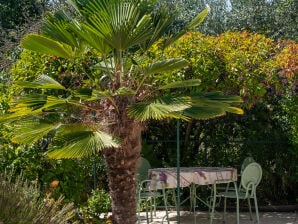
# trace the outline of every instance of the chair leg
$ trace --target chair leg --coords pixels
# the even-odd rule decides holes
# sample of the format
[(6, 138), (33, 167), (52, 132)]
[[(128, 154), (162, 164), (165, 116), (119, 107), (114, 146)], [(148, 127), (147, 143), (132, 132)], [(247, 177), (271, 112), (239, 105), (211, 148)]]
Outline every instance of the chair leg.
[[(149, 224), (148, 210), (147, 204), (145, 210), (146, 208), (146, 218), (147, 224)], [(151, 219), (151, 221), (152, 221), (152, 220)]]
[(253, 220), (252, 213), (251, 205), (249, 196), (248, 199), (247, 197), (249, 209), (250, 215), (250, 220)]
[(154, 202), (153, 206), (154, 212), (154, 216), (156, 216), (156, 197), (154, 195), (153, 200), (153, 204)]
[(260, 224), (259, 218), (258, 205), (257, 201), (256, 194), (254, 194), (254, 198), (255, 208), (256, 214), (257, 224)]
[(150, 222), (154, 221), (153, 220), (153, 211), (155, 211), (155, 196), (152, 200), (151, 196), (149, 200), (151, 201), (149, 201), (150, 205)]
[(224, 201), (224, 207), (223, 218), (225, 224), (226, 222), (226, 203), (227, 199), (225, 196)]
[(236, 210), (237, 214), (236, 213), (237, 216), (237, 224), (241, 223), (240, 222), (240, 220), (239, 215), (240, 217), (239, 210), (239, 200), (238, 196), (236, 200), (237, 202), (237, 208), (236, 206), (237, 212)]

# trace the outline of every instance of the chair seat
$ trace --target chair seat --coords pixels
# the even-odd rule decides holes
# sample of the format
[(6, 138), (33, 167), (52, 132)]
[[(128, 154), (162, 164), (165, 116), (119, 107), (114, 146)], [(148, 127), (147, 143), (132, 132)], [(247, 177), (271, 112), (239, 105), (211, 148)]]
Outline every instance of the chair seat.
[[(235, 198), (236, 200), (237, 196), (235, 191), (228, 191), (226, 192), (219, 192), (218, 195), (222, 197), (231, 198)], [(249, 198), (249, 193), (247, 196), (246, 192), (241, 191), (239, 192), (238, 193), (238, 198), (240, 199), (244, 199)]]
[(155, 197), (159, 197), (163, 195), (159, 192), (155, 191), (149, 191), (147, 192), (141, 192), (139, 196), (141, 198), (146, 198)]

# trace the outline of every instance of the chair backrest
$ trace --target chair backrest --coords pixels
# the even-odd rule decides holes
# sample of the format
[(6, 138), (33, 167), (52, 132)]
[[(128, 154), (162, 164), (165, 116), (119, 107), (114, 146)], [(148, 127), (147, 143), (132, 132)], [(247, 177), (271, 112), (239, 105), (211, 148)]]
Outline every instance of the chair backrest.
[(137, 168), (137, 182), (140, 182), (148, 179), (148, 171), (151, 167), (151, 166), (148, 160), (142, 157), (141, 156), (141, 161), (138, 167)]
[(243, 171), (241, 177), (241, 185), (246, 191), (248, 187), (251, 183), (256, 187), (260, 183), (262, 176), (262, 170), (261, 166), (257, 163), (255, 162), (251, 162), (253, 163), (249, 163)]
[(255, 162), (255, 161), (252, 157), (248, 156), (250, 157), (246, 157), (243, 162), (241, 166), (241, 170), (240, 175), (242, 174), (244, 170), (247, 166), (248, 165), (253, 162)]

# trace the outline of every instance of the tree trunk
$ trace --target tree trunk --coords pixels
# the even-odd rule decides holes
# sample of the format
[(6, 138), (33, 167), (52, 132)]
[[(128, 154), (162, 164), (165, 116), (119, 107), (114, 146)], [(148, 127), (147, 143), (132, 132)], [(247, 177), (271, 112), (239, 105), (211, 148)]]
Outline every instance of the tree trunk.
[(118, 123), (117, 128), (113, 129), (114, 134), (122, 139), (121, 148), (113, 148), (105, 150), (104, 153), (106, 160), (110, 194), (112, 198), (112, 216), (113, 224), (135, 224), (137, 219), (136, 214), (136, 168), (139, 157), (140, 159), (141, 143), (141, 136), (142, 126), (130, 120), (125, 122)]

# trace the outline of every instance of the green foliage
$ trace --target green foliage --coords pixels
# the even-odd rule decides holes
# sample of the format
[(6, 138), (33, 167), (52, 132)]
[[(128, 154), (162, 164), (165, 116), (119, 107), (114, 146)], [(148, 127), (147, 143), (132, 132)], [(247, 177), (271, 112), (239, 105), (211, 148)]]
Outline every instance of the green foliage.
[[(259, 34), (252, 34), (245, 32), (227, 32), (217, 36), (205, 36), (198, 32), (191, 32), (180, 39), (163, 53), (163, 57), (183, 57), (191, 61), (190, 66), (176, 77), (179, 81), (179, 77), (189, 78), (189, 77), (201, 79), (202, 84), (198, 87), (202, 91), (210, 91), (219, 90), (231, 94), (239, 94), (243, 99), (248, 108), (260, 101), (275, 94), (279, 95), (288, 91), (295, 92), (297, 71), (297, 44), (290, 41), (281, 41), (276, 43), (271, 39)], [(158, 47), (153, 47), (151, 53), (157, 57), (162, 54)], [(158, 77), (162, 80), (167, 80), (174, 77), (170, 74), (166, 73)]]
[(37, 185), (28, 181), (24, 178), (22, 174), (17, 176), (15, 180), (12, 179), (12, 173), (1, 172), (0, 195), (0, 219), (5, 223), (49, 223), (56, 224), (79, 223), (73, 220), (75, 213), (72, 204), (62, 204), (63, 198), (62, 196), (56, 201), (48, 197), (45, 198), (41, 196)]
[(103, 213), (104, 213), (107, 215), (108, 212), (111, 212), (111, 198), (109, 194), (104, 190), (100, 189), (95, 189), (97, 190), (93, 190), (92, 193), (91, 197), (88, 199), (87, 203), (89, 212), (94, 215), (97, 216), (98, 216)]
[(92, 190), (91, 195), (87, 201), (87, 205), (82, 207), (81, 206), (80, 212), (81, 220), (85, 223), (93, 223), (104, 224), (108, 223), (107, 221), (111, 219), (111, 216), (109, 216), (109, 213), (111, 213), (111, 198), (109, 194), (103, 189), (94, 189), (96, 190)]
[(105, 189), (107, 188), (107, 180), (105, 166), (102, 159), (61, 160), (48, 160), (44, 151), (46, 144), (45, 140), (42, 145), (36, 144), (30, 147), (14, 145), (7, 142), (3, 142), (0, 151), (0, 171), (4, 173), (4, 170), (13, 171), (15, 176), (22, 172), (23, 176), (29, 181), (37, 181), (42, 193), (51, 193), (52, 197), (58, 199), (62, 195), (65, 197), (64, 202), (73, 202), (77, 205), (86, 203), (88, 193), (95, 187), (99, 187)]

